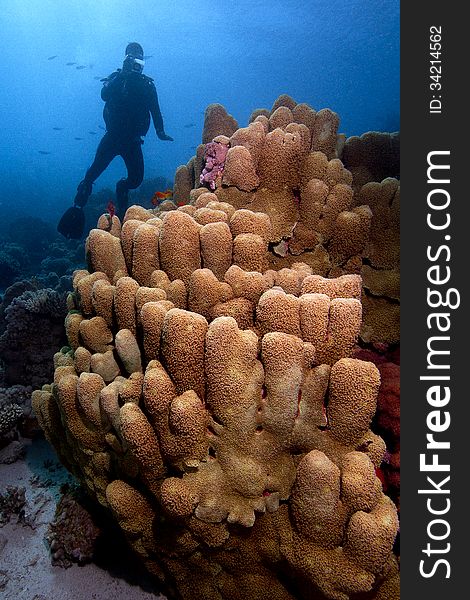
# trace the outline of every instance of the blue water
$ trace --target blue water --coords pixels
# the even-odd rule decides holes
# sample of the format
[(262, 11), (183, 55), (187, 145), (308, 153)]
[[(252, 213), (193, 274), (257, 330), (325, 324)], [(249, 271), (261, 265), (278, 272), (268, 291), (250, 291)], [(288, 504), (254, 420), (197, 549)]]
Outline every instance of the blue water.
[[(166, 130), (175, 142), (159, 142), (152, 127), (145, 140), (146, 177), (164, 176), (171, 180), (178, 165), (188, 162), (201, 138), (204, 110), (209, 103), (221, 102), (243, 127), (254, 108), (271, 107), (278, 94), (285, 93), (318, 109), (329, 107), (341, 115), (340, 131), (349, 136), (372, 130), (393, 131), (399, 129), (399, 0), (217, 0), (181, 0), (171, 3), (164, 0), (114, 0), (99, 3), (95, 0), (2, 0), (0, 14), (2, 65), (0, 69), (2, 133), (0, 137), (0, 216), (24, 212), (53, 221), (72, 201), (77, 186), (94, 155), (103, 127), (100, 79), (122, 65), (126, 43), (138, 40), (148, 56), (144, 73), (155, 78)], [(96, 183), (95, 190), (111, 186), (125, 174), (124, 165), (118, 157)]]

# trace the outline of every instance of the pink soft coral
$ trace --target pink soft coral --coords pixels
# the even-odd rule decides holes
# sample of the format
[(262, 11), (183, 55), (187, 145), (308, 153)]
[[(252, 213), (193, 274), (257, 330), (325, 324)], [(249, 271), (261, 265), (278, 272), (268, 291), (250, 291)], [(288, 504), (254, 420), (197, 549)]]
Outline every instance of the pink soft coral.
[(223, 173), (226, 157), (228, 150), (228, 146), (220, 142), (208, 142), (205, 147), (204, 157), (205, 161), (205, 166), (200, 176), (200, 182), (203, 184), (209, 184), (210, 189), (213, 190), (216, 188), (216, 178)]

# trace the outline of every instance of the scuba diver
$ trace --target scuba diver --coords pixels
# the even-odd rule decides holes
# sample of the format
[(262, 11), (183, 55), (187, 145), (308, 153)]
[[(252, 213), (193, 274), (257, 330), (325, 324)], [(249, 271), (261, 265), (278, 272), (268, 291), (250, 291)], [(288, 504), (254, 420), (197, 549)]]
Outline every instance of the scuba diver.
[(130, 189), (135, 189), (142, 183), (144, 172), (144, 164), (142, 150), (143, 138), (150, 127), (150, 114), (159, 140), (174, 141), (165, 131), (156, 89), (152, 78), (142, 74), (144, 63), (144, 53), (141, 45), (134, 42), (127, 45), (122, 69), (119, 69), (103, 80), (101, 96), (105, 103), (103, 115), (106, 126), (106, 132), (100, 142), (93, 162), (86, 172), (85, 176), (78, 186), (73, 206), (66, 211), (58, 225), (58, 231), (67, 238), (79, 239), (82, 235), (85, 221), (83, 208), (92, 192), (93, 184), (109, 165), (114, 158), (119, 155), (123, 158), (127, 169), (127, 177), (119, 180), (116, 185), (116, 214), (122, 221), (128, 204), (128, 193)]

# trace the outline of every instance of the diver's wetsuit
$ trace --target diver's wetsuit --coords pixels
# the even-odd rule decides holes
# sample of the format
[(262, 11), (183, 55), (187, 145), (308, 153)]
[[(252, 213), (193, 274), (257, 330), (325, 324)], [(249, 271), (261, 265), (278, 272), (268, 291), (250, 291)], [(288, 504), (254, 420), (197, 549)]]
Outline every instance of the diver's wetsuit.
[(127, 207), (129, 189), (135, 189), (142, 183), (144, 172), (143, 156), (141, 146), (143, 142), (140, 136), (145, 136), (149, 128), (151, 114), (158, 137), (164, 134), (164, 127), (155, 86), (151, 78), (137, 72), (124, 72), (119, 69), (106, 78), (101, 93), (102, 99), (106, 102), (103, 112), (107, 130), (97, 149), (95, 159), (87, 171), (84, 180), (79, 184), (75, 201), (75, 205), (84, 207), (92, 191), (92, 184), (103, 172), (114, 158), (119, 155), (124, 159), (128, 174), (126, 178), (121, 179), (116, 186), (117, 214), (122, 218)]

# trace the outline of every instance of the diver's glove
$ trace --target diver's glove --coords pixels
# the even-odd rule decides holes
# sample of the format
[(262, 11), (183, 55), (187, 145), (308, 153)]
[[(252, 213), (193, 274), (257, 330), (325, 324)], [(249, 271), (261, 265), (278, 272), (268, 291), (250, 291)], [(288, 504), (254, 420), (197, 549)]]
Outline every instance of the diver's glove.
[(158, 131), (156, 132), (159, 139), (165, 141), (174, 141), (172, 137), (168, 135), (163, 131)]

